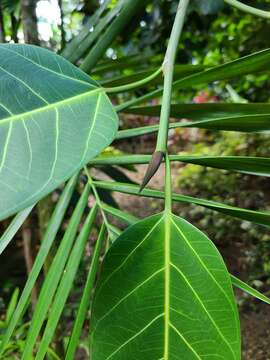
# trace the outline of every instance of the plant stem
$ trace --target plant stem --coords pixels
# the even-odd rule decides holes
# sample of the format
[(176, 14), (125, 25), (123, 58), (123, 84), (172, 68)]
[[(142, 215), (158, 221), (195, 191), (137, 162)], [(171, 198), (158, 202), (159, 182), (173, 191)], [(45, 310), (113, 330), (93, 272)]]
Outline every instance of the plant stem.
[(170, 212), (171, 212), (172, 206), (172, 188), (171, 173), (169, 156), (167, 152), (166, 151), (165, 158), (165, 211)]
[(227, 3), (237, 8), (238, 9), (243, 11), (263, 18), (270, 19), (270, 11), (266, 11), (244, 4), (241, 2), (237, 0), (223, 0)]
[(98, 193), (95, 186), (92, 178), (86, 166), (84, 166), (84, 170), (88, 179), (88, 182), (91, 187), (95, 198), (101, 213), (103, 219), (108, 232), (110, 235), (110, 225), (107, 218), (102, 206), (102, 202), (101, 201)]
[(175, 59), (179, 40), (182, 30), (187, 9), (190, 0), (180, 0), (174, 22), (168, 45), (163, 64), (164, 84), (160, 117), (160, 122), (158, 136), (157, 140), (156, 151), (161, 151), (165, 153), (167, 149), (168, 129), (169, 118), (170, 112), (171, 96), (172, 88), (173, 74)]
[(180, 0), (177, 10), (173, 26), (162, 66), (164, 76), (164, 80), (162, 100), (159, 125), (158, 134), (155, 152), (154, 152), (150, 161), (146, 172), (140, 188), (140, 193), (157, 171), (163, 158), (167, 152), (167, 146), (171, 100), (172, 87), (174, 67), (175, 59), (177, 51), (179, 39), (181, 34), (187, 9), (190, 0)]
[(121, 92), (133, 89), (141, 86), (146, 84), (155, 78), (161, 73), (162, 69), (162, 67), (159, 68), (159, 69), (150, 75), (145, 78), (135, 82), (119, 86), (108, 88), (104, 88), (105, 92), (110, 93), (114, 93)]

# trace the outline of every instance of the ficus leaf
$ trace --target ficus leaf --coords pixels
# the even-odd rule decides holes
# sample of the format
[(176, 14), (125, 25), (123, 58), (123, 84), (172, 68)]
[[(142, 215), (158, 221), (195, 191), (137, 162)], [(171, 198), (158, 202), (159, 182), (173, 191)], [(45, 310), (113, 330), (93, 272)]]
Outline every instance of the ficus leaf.
[(93, 308), (91, 343), (92, 360), (142, 359), (146, 360), (173, 359), (213, 359), (240, 360), (240, 339), (239, 320), (231, 285), (230, 277), (218, 251), (207, 237), (186, 221), (166, 212), (145, 219), (128, 228), (114, 243), (105, 257), (101, 276), (98, 282)]
[(103, 89), (80, 70), (59, 56), (45, 49), (28, 45), (5, 44), (0, 46), (0, 186), (0, 220), (32, 204), (47, 194), (68, 178), (76, 171), (105, 148), (114, 138), (117, 130), (118, 122), (114, 109)]

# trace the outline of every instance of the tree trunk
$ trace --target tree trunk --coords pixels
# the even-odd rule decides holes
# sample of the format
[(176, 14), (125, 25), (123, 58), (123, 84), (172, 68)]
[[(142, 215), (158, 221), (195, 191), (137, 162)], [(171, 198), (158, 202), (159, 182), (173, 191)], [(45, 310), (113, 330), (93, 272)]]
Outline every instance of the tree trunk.
[(5, 42), (5, 28), (4, 19), (2, 9), (1, 3), (0, 5), (0, 42), (3, 42), (1, 43)]
[(24, 36), (25, 43), (39, 45), (40, 43), (38, 35), (37, 17), (36, 14), (36, 6), (37, 0), (21, 0), (21, 9), (22, 21)]
[(58, 4), (60, 12), (61, 24), (60, 23), (61, 39), (61, 51), (63, 50), (66, 44), (66, 34), (64, 26), (64, 16), (62, 0), (58, 0)]
[(16, 43), (18, 43), (18, 35), (17, 37), (18, 30), (19, 20), (16, 19), (16, 17), (13, 12), (11, 14), (10, 12), (11, 26), (12, 32), (11, 36), (12, 40)]

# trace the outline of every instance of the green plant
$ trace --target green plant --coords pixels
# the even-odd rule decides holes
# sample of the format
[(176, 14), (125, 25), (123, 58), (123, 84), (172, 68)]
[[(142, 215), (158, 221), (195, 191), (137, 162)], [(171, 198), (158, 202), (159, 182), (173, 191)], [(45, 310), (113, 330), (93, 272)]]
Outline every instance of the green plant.
[[(173, 80), (176, 54), (189, 0), (180, 0), (164, 60), (162, 66), (149, 73), (135, 72), (132, 84), (129, 74), (103, 87), (62, 57), (40, 48), (27, 45), (0, 45), (0, 53), (2, 77), (0, 134), (1, 152), (0, 173), (1, 191), (0, 220), (19, 212), (0, 239), (1, 252), (6, 247), (29, 213), (36, 202), (70, 178), (63, 189), (43, 237), (33, 266), (21, 295), (9, 319), (0, 347), (0, 354), (4, 354), (28, 306), (31, 292), (54, 245), (58, 242), (51, 264), (45, 275), (23, 348), (21, 359), (44, 359), (51, 349), (60, 318), (72, 288), (88, 238), (96, 223), (98, 235), (73, 329), (59, 356), (64, 359), (73, 359), (91, 302), (90, 351), (92, 359), (200, 359), (241, 359), (240, 325), (232, 285), (269, 304), (268, 298), (229, 273), (217, 249), (205, 235), (186, 221), (172, 213), (172, 201), (194, 204), (240, 219), (269, 227), (270, 216), (268, 212), (237, 207), (220, 202), (172, 193), (170, 162), (176, 161), (260, 176), (270, 176), (270, 158), (231, 154), (168, 155), (168, 128), (194, 128), (244, 132), (269, 131), (270, 104), (170, 104), (174, 92), (202, 84), (267, 71), (270, 59), (270, 49), (264, 50), (209, 69), (196, 66), (180, 67)], [(90, 36), (79, 34), (76, 41), (70, 42), (63, 54), (72, 54), (72, 61), (77, 62), (87, 53), (79, 67), (87, 72), (111, 71), (115, 64), (111, 60), (95, 67), (108, 47), (126, 26), (130, 18), (146, 5), (139, 1), (127, 1), (103, 15), (103, 7), (91, 21), (102, 24)], [(165, 199), (165, 209), (161, 213), (141, 220), (103, 202), (101, 190)], [(113, 141), (146, 134), (158, 131), (156, 150), (153, 155), (127, 155), (116, 152), (98, 154)], [(116, 112), (161, 116), (159, 125), (117, 131), (118, 119)], [(107, 95), (119, 93), (162, 82), (161, 70), (164, 76), (163, 86), (113, 107)], [(141, 163), (149, 164), (142, 186), (129, 182), (122, 170)], [(165, 192), (144, 188), (165, 160)], [(127, 183), (98, 180), (93, 168), (100, 169), (114, 179), (125, 178)], [(161, 105), (134, 107), (136, 104), (162, 95)], [(109, 222), (108, 214), (125, 222), (129, 227), (123, 231)], [(117, 61), (118, 66), (137, 66), (141, 58)], [(75, 190), (80, 194), (71, 214), (65, 216)], [(258, 15), (266, 14), (249, 7), (239, 6), (239, 2), (230, 0), (230, 3)], [(169, 116), (193, 120), (169, 123)], [(90, 192), (95, 200), (90, 211), (88, 205)], [(84, 45), (75, 57), (74, 51), (81, 41)], [(64, 232), (62, 225), (65, 217), (66, 222)], [(96, 217), (99, 209), (101, 220)]]

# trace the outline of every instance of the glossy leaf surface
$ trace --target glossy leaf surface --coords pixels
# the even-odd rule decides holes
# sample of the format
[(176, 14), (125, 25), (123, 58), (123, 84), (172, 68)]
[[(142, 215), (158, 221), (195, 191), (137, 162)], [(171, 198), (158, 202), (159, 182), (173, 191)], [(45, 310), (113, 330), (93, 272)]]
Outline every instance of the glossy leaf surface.
[(32, 204), (51, 191), (68, 178), (76, 171), (110, 144), (116, 134), (118, 121), (112, 105), (103, 90), (84, 73), (62, 58), (44, 49), (28, 45), (0, 45), (0, 197), (0, 220)]
[(91, 348), (93, 360), (118, 360), (128, 359), (132, 360), (187, 359), (217, 359), (236, 360), (240, 359), (239, 321), (229, 275), (221, 257), (215, 247), (207, 237), (183, 219), (167, 213), (162, 213), (143, 220), (128, 228), (115, 242), (107, 254), (96, 292), (93, 309)]

